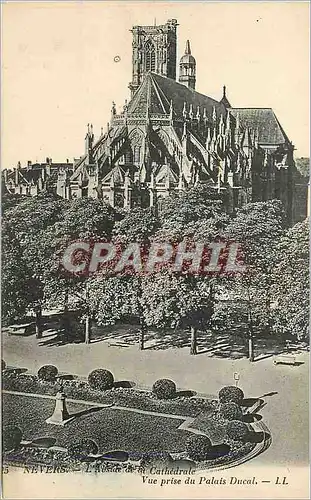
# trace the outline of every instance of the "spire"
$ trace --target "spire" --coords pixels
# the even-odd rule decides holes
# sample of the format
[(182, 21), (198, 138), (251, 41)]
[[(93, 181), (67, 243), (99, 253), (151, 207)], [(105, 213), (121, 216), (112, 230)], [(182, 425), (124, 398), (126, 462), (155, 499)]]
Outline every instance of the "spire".
[(239, 112), (237, 112), (236, 117), (235, 135), (235, 143), (239, 145), (240, 145), (240, 127)]
[(211, 131), (209, 126), (207, 132), (206, 145), (206, 149), (208, 149), (210, 145), (211, 139)]
[(172, 122), (173, 118), (173, 103), (171, 99), (170, 104), (170, 119)]
[(207, 119), (207, 113), (206, 108), (204, 108), (203, 113), (203, 118), (205, 122)]
[(192, 121), (193, 117), (193, 107), (191, 103), (190, 106), (189, 113), (189, 117)]
[(188, 39), (186, 42), (185, 55), (191, 55), (190, 41)]
[(216, 118), (217, 118), (215, 106), (213, 106), (212, 118), (214, 122), (216, 122)]
[(221, 113), (220, 117), (219, 126), (219, 134), (222, 135), (224, 131), (223, 128), (224, 130), (224, 123), (223, 116)]
[(230, 114), (228, 110), (227, 114), (226, 125), (226, 130), (229, 131), (230, 129), (230, 123), (231, 125), (230, 118)]
[(199, 122), (201, 117), (200, 112), (200, 108), (201, 107), (197, 106), (197, 109), (196, 118)]
[(220, 102), (221, 103), (227, 108), (231, 108), (231, 105), (227, 98), (226, 93), (226, 87), (224, 84), (223, 89), (223, 94), (222, 98)]
[(187, 127), (186, 120), (183, 125), (183, 131), (182, 140), (185, 140), (187, 136)]
[(187, 118), (187, 114), (186, 103), (185, 101), (183, 107), (183, 112), (182, 112), (184, 120), (188, 119)]
[(212, 141), (215, 142), (216, 142), (216, 127), (214, 127), (213, 134), (213, 136)]

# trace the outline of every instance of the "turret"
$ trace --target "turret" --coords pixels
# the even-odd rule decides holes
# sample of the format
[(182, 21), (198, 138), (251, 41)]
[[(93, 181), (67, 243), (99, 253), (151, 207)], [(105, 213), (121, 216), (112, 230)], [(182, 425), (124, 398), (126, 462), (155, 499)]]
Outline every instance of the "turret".
[(179, 82), (185, 85), (189, 88), (195, 89), (196, 77), (196, 59), (192, 56), (191, 52), (190, 43), (188, 39), (187, 41), (185, 50), (185, 54), (181, 57), (180, 61), (179, 70)]

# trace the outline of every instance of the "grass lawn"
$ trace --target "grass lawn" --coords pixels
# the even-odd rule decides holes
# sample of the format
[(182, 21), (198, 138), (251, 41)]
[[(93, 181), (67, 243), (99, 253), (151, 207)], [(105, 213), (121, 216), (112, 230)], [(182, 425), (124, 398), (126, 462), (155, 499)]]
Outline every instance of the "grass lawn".
[(45, 420), (53, 413), (55, 404), (53, 400), (8, 394), (3, 394), (3, 425), (11, 424), (19, 426), (23, 433), (23, 440), (30, 440), (45, 437), (56, 438), (56, 446), (66, 447), (72, 442), (84, 438), (91, 438), (96, 441), (102, 453), (114, 450), (123, 450), (132, 453), (152, 450), (156, 451), (181, 452), (185, 449), (185, 442), (191, 433), (183, 430), (178, 430), (179, 425), (184, 421), (177, 419), (141, 414), (128, 411), (109, 408), (93, 408), (85, 404), (68, 403), (67, 407), (70, 414), (81, 412), (89, 409), (90, 413), (82, 415), (64, 427), (46, 424)]

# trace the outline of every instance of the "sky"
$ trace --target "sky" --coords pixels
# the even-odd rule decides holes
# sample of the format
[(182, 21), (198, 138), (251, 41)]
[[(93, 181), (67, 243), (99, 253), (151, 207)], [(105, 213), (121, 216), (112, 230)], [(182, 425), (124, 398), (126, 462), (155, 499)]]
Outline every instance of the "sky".
[[(272, 107), (284, 129), (296, 148), (296, 156), (309, 156), (309, 6), (307, 2), (172, 2), (68, 2), (9, 3), (2, 5), (2, 77), (1, 114), (2, 136), (1, 161), (2, 168), (13, 168), (20, 160), (23, 166), (27, 161), (45, 161), (46, 156), (56, 161), (70, 160), (83, 154), (87, 123), (93, 123), (95, 136), (99, 136), (101, 126), (105, 127), (110, 118), (112, 101), (116, 102), (117, 110), (121, 109), (125, 99), (129, 99), (128, 83), (131, 79), (132, 36), (130, 29), (134, 25), (164, 24), (170, 17), (178, 20), (178, 61), (184, 51), (186, 40), (190, 39), (192, 52), (197, 62), (197, 77), (196, 90), (219, 100), (222, 95), (222, 86), (227, 85), (227, 95), (233, 107)], [(114, 61), (115, 56), (119, 56), (119, 62)]]

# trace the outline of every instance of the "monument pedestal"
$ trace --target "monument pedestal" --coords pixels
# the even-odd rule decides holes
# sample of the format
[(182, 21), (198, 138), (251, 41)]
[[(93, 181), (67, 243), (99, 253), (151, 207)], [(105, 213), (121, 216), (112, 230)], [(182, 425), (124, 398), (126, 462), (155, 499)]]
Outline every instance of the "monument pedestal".
[(66, 405), (66, 395), (61, 391), (56, 394), (55, 408), (53, 414), (46, 421), (46, 423), (63, 426), (70, 422), (70, 421), (74, 420), (75, 417), (69, 415)]

